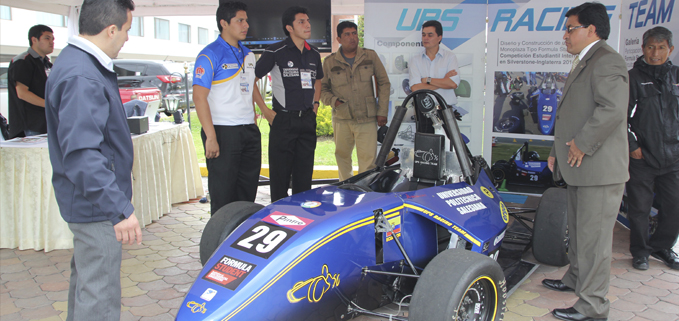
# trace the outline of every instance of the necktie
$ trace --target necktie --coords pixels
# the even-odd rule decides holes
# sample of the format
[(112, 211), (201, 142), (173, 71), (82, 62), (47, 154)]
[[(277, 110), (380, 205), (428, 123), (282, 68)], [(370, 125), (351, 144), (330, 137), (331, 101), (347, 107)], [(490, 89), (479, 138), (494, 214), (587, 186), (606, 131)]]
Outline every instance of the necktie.
[(579, 55), (577, 55), (574, 60), (572, 65), (571, 72), (572, 73), (575, 69), (579, 63), (580, 62)]

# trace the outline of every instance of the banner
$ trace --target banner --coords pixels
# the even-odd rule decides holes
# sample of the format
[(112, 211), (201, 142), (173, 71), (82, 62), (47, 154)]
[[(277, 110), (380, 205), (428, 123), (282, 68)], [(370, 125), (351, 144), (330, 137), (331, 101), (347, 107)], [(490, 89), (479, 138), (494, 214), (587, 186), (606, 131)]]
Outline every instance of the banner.
[[(621, 39), (619, 50), (627, 63), (628, 69), (632, 68), (634, 63), (638, 57), (642, 55), (643, 33), (652, 28), (658, 26), (662, 26), (670, 30), (673, 34), (673, 43), (679, 42), (679, 21), (672, 19), (673, 13), (679, 10), (679, 1), (673, 0), (623, 0), (622, 5)], [(679, 50), (674, 50), (670, 57), (670, 59), (674, 65), (679, 65)]]
[[(391, 86), (389, 122), (395, 107), (400, 105), (410, 92), (408, 63), (411, 57), (422, 53), (422, 23), (431, 20), (439, 20), (443, 27), (443, 38), (440, 46), (450, 49), (457, 57), (461, 80), (456, 91), (458, 111), (463, 115), (459, 123), (461, 132), (470, 139), (469, 148), (473, 154), (482, 154), (483, 124), (484, 65), (486, 1), (438, 0), (428, 0), (422, 3), (416, 3), (409, 0), (365, 0), (365, 47), (377, 51), (389, 75)], [(394, 145), (413, 145), (415, 126), (409, 112)]]
[[(502, 0), (489, 0), (488, 9), (488, 40), (486, 86), (488, 90), (486, 94), (486, 137), (500, 137), (502, 141), (553, 140), (554, 127), (557, 107), (562, 95), (562, 90), (571, 68), (574, 56), (568, 53), (563, 38), (565, 32), (567, 19), (565, 15), (570, 8), (580, 5), (582, 1), (566, 0), (518, 0), (514, 1)], [(620, 1), (601, 1), (607, 8), (611, 22), (611, 31), (607, 43), (615, 49), (618, 45), (620, 16)], [(484, 155), (488, 159), (491, 143), (490, 139), (484, 142)], [(546, 160), (547, 155), (540, 155)], [(494, 156), (492, 162), (496, 161)]]

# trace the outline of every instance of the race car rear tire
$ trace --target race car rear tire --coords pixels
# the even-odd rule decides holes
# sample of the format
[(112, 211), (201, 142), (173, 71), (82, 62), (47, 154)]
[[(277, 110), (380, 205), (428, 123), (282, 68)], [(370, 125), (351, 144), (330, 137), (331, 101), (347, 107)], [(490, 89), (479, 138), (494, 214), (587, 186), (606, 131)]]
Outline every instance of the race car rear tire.
[(409, 320), (419, 321), (442, 320), (469, 320), (471, 316), (481, 316), (473, 320), (489, 321), (502, 320), (505, 312), (507, 293), (506, 281), (502, 270), (497, 262), (488, 256), (462, 249), (449, 249), (437, 255), (426, 267), (422, 273), (415, 287), (409, 310)]
[(534, 258), (541, 263), (556, 266), (564, 266), (569, 264), (568, 253), (568, 244), (569, 240), (568, 236), (567, 219), (567, 189), (554, 187), (546, 190), (543, 194), (535, 214), (532, 245)]
[(225, 205), (214, 213), (204, 228), (201, 238), (199, 248), (201, 263), (204, 265), (223, 241), (239, 226), (248, 218), (264, 207), (262, 205), (250, 202), (242, 201), (237, 201)]

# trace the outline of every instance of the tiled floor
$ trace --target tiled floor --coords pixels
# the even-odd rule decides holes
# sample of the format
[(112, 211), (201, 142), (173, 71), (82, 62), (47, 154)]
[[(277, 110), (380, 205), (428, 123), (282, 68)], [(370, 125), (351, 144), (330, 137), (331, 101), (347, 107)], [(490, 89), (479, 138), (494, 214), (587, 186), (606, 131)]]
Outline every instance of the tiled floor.
[[(125, 246), (121, 270), (122, 288), (122, 320), (172, 320), (185, 294), (201, 268), (198, 252), (201, 232), (209, 217), (209, 204), (186, 203), (173, 206), (172, 211), (145, 228), (143, 238), (143, 244), (138, 246)], [(66, 305), (72, 250), (57, 250), (46, 253), (30, 250), (0, 249), (0, 320), (64, 320), (66, 316)], [(638, 271), (631, 268), (631, 257), (628, 253), (628, 231), (618, 223), (615, 228), (611, 282), (608, 298), (612, 301), (610, 320), (679, 320), (679, 271), (671, 270), (655, 259), (650, 260), (650, 270)], [(543, 278), (560, 278), (566, 269), (541, 265), (508, 299), (505, 320), (557, 320), (549, 313), (551, 309), (571, 306), (576, 300), (575, 294), (550, 291), (543, 287), (540, 282)], [(257, 203), (268, 204), (269, 198), (267, 187), (261, 187)], [(527, 252), (525, 260), (535, 261)], [(376, 320), (371, 317), (360, 317), (361, 320)]]

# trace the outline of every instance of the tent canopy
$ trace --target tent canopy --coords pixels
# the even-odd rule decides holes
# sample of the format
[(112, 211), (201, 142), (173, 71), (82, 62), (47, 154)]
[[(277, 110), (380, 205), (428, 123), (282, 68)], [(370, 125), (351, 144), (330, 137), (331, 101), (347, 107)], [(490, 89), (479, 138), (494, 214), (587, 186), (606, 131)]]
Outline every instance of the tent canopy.
[[(134, 0), (135, 6), (134, 16), (181, 16), (204, 15), (215, 15), (219, 0)], [(79, 6), (82, 4), (83, 0), (3, 0), (2, 5), (31, 10), (53, 13), (68, 16), (72, 7)], [(363, 15), (363, 0), (332, 0), (332, 14), (337, 15)], [(246, 4), (247, 0), (243, 0)]]

